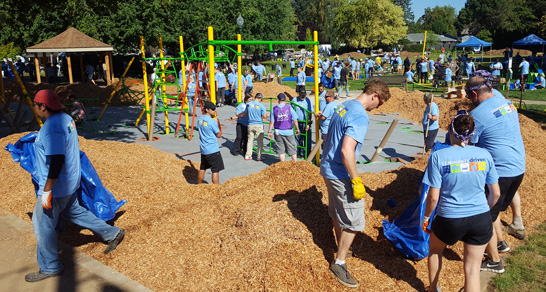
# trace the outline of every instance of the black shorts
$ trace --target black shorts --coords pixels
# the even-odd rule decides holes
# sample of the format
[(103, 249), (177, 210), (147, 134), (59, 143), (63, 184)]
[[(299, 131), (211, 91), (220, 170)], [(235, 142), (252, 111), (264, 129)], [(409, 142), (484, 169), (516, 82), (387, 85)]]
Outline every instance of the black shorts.
[(485, 212), (485, 213), (463, 218), (447, 218), (439, 216), (435, 216), (433, 220), (431, 229), (438, 238), (447, 245), (453, 245), (460, 240), (471, 245), (483, 245), (489, 242), (493, 234), (492, 222), (490, 212)]
[[(490, 211), (492, 220), (495, 221), (501, 211), (505, 211), (511, 203), (514, 196), (520, 185), (523, 180), (524, 174), (514, 177), (499, 177), (499, 181), (498, 181), (500, 189), (501, 194), (497, 202)], [(489, 194), (489, 190), (486, 185), (485, 191), (487, 196)]]
[(222, 157), (219, 151), (215, 153), (209, 154), (207, 155), (201, 154), (201, 161), (200, 170), (205, 170), (210, 168), (213, 174), (220, 171), (224, 169), (224, 165)]

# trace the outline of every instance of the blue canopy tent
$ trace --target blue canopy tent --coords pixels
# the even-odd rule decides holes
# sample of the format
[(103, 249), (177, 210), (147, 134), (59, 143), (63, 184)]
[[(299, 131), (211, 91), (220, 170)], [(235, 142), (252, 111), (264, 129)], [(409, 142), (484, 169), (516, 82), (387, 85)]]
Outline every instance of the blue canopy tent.
[(542, 48), (543, 56), (541, 63), (544, 63), (545, 56), (544, 55), (544, 48), (546, 44), (546, 40), (543, 39), (539, 37), (534, 34), (531, 34), (517, 41), (513, 42), (512, 47), (519, 47), (519, 48), (523, 47), (528, 48), (532, 50), (538, 51), (541, 47)]
[(474, 36), (471, 37), (471, 38), (464, 42), (456, 45), (456, 47), (460, 47), (464, 48), (467, 47), (480, 48), (480, 50), (482, 53), (482, 61), (483, 59), (483, 47), (491, 47), (492, 45), (492, 43), (484, 41)]

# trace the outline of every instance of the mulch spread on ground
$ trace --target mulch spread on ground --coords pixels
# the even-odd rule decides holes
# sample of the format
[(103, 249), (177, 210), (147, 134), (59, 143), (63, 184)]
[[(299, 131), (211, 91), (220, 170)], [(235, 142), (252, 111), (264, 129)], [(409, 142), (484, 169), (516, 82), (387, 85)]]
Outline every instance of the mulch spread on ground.
[[(277, 291), (341, 291), (346, 289), (336, 281), (328, 269), (336, 248), (327, 208), (328, 202), (326, 188), (317, 168), (308, 162), (289, 162), (277, 163), (255, 174), (233, 178), (221, 185), (195, 185), (186, 183), (194, 180), (200, 163), (180, 159), (145, 145), (80, 139), (80, 148), (86, 152), (106, 187), (119, 199), (129, 200), (118, 212), (115, 225), (126, 229), (126, 239), (109, 255), (103, 255), (105, 245), (89, 231), (70, 225), (61, 232), (61, 240), (155, 291), (228, 291), (233, 290), (256, 291), (270, 290)], [(413, 261), (405, 259), (383, 235), (382, 221), (397, 218), (418, 193), (418, 185), (426, 165), (426, 156), (395, 170), (361, 174), (369, 195), (365, 197), (366, 229), (357, 235), (352, 247), (356, 256), (347, 260), (349, 270), (359, 283), (359, 289), (367, 291), (423, 291), (428, 284), (427, 260)], [(546, 143), (546, 135), (539, 125), (520, 114), (520, 122), (527, 153), (527, 172), (521, 188), (524, 221), (530, 234), (543, 221), (546, 210), (546, 182), (543, 178), (546, 161), (542, 148)], [(32, 212), (35, 200), (29, 174), (13, 161), (7, 151), (0, 151), (0, 175), (4, 185), (0, 196), (0, 209), (7, 210), (30, 223), (28, 212)], [(439, 284), (444, 291), (459, 291), (463, 284), (462, 244), (458, 243), (445, 251), (444, 265)], [(379, 111), (398, 112), (414, 121), (420, 120), (424, 106), (420, 91), (409, 94), (392, 88), (393, 96)], [(470, 106), (465, 100), (438, 100), (442, 115), (440, 125), (444, 129), (457, 107)], [(23, 134), (14, 134), (0, 140), (0, 147), (16, 142)], [(394, 209), (387, 205), (387, 198), (393, 198), (399, 203)], [(510, 222), (511, 215), (509, 211), (501, 215), (502, 220)], [(510, 246), (518, 244), (517, 240), (507, 237)]]

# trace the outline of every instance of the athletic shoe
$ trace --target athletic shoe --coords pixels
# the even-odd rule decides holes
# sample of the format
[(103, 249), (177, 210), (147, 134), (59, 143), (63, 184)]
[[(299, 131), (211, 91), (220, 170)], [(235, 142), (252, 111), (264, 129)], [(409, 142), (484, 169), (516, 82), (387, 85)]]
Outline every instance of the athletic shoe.
[(30, 282), (36, 282), (52, 277), (60, 276), (63, 272), (62, 269), (60, 272), (54, 273), (43, 273), (40, 269), (40, 271), (27, 274), (25, 277), (25, 281)]
[(356, 280), (352, 277), (347, 269), (347, 268), (346, 264), (340, 265), (334, 263), (336, 262), (332, 262), (330, 266), (330, 270), (333, 273), (340, 283), (346, 286), (351, 288), (355, 288), (358, 287)]
[(256, 161), (262, 161), (265, 159), (262, 157), (258, 158), (257, 157)]
[(246, 155), (244, 159), (247, 160), (252, 160), (252, 158), (250, 157), (246, 157)]
[(125, 232), (125, 230), (124, 229), (120, 229), (120, 230), (117, 234), (114, 239), (108, 242), (108, 245), (104, 251), (104, 254), (107, 254), (116, 249), (119, 244), (123, 240)]
[(237, 156), (238, 155), (238, 151), (230, 150), (230, 154), (234, 156)]
[(497, 262), (493, 262), (491, 259), (487, 258), (482, 261), (482, 262), (480, 270), (483, 271), (488, 271), (496, 273), (504, 273), (505, 270), (501, 261)]
[(505, 225), (504, 229), (507, 234), (511, 235), (516, 238), (520, 240), (522, 240), (525, 238), (526, 234), (526, 233), (525, 229), (517, 229), (512, 226), (512, 224), (510, 224), (506, 226)]
[(511, 250), (510, 248), (505, 241), (500, 241), (502, 242), (498, 242), (497, 248), (498, 246), (498, 252), (501, 253), (505, 253), (510, 251)]

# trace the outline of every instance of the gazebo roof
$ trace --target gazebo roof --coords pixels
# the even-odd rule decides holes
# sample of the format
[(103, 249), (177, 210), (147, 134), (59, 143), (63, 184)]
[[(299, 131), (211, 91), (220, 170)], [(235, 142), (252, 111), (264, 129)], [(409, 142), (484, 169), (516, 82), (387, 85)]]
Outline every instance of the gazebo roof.
[(27, 48), (27, 53), (56, 52), (85, 52), (108, 51), (113, 51), (113, 47), (107, 44), (88, 36), (87, 35), (72, 27), (67, 29), (67, 30), (56, 36), (43, 42)]

